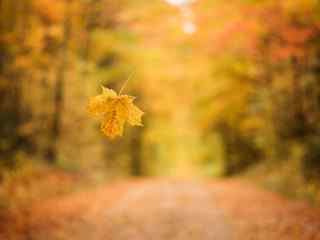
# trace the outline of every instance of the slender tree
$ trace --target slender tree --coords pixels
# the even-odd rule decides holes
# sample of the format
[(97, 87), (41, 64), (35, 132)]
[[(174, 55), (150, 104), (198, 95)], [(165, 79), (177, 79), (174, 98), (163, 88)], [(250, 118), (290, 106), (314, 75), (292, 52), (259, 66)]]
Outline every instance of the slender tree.
[(54, 163), (57, 161), (58, 153), (58, 145), (59, 139), (61, 132), (61, 125), (63, 112), (64, 94), (64, 87), (69, 60), (69, 44), (71, 36), (71, 27), (72, 29), (71, 20), (71, 11), (72, 1), (68, 1), (70, 2), (65, 2), (64, 23), (64, 30), (63, 39), (61, 43), (60, 50), (60, 63), (57, 69), (57, 76), (55, 84), (53, 91), (54, 91), (54, 107), (52, 119), (52, 124), (50, 134), (50, 141), (47, 153), (47, 158), (50, 163)]

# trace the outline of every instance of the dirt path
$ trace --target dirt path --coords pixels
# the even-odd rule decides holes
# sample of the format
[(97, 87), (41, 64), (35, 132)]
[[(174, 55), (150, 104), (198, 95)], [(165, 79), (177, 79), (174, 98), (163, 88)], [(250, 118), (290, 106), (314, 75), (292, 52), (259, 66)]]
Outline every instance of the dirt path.
[(203, 240), (295, 240), (320, 240), (320, 211), (312, 208), (303, 203), (286, 200), (275, 194), (258, 189), (250, 184), (238, 181), (209, 182), (174, 180), (141, 180), (109, 185), (94, 192), (80, 193), (61, 199), (54, 199), (40, 206), (34, 207), (30, 215), (25, 231), (19, 236), (11, 239), (52, 240)]

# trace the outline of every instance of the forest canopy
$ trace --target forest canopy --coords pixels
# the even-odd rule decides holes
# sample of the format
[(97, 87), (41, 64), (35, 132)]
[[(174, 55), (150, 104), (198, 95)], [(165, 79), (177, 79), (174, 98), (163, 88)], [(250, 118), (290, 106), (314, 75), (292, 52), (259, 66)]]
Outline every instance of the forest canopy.
[[(0, 6), (0, 161), (2, 176), (25, 165), (57, 167), (89, 175), (98, 173), (111, 178), (122, 176), (155, 176), (159, 175), (216, 177), (242, 174), (257, 175), (284, 189), (291, 184), (318, 184), (320, 176), (320, 124), (320, 44), (320, 6), (317, 0), (262, 0), (233, 0), (229, 1), (215, 0), (116, 0), (25, 0), (17, 2), (10, 0), (1, 0)], [(134, 110), (134, 114), (123, 114), (130, 124), (139, 125), (142, 111), (147, 113), (143, 118), (144, 128), (128, 128), (124, 136), (113, 141), (107, 140), (99, 131), (99, 123), (87, 115), (87, 101), (100, 94), (101, 86), (119, 91), (123, 83), (133, 72), (135, 76), (129, 81), (123, 94), (137, 97), (135, 102), (143, 111), (134, 106), (130, 97), (125, 100)], [(124, 122), (120, 117), (116, 129), (103, 128), (109, 136), (121, 135)]]

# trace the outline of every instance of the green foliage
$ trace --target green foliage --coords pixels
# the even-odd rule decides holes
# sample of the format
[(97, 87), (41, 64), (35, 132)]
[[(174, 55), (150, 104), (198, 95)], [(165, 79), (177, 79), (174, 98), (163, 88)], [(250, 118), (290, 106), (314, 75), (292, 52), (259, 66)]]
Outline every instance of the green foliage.
[(250, 136), (246, 136), (237, 129), (222, 123), (218, 128), (223, 139), (224, 144), (225, 148), (225, 166), (224, 175), (229, 176), (234, 175), (245, 170), (251, 166), (251, 165), (256, 164), (262, 159), (262, 151), (257, 147), (255, 142)]
[(306, 146), (306, 153), (303, 159), (303, 172), (307, 180), (313, 182), (311, 181), (318, 180), (320, 177), (320, 168), (319, 164), (320, 152), (320, 143), (318, 138), (314, 138), (307, 141)]

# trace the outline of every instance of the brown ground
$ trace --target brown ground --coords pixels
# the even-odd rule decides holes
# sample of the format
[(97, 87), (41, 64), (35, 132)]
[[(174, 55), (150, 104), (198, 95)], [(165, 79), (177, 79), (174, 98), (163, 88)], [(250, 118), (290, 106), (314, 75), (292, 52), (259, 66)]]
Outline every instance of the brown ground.
[(320, 210), (311, 207), (304, 203), (289, 201), (273, 193), (258, 189), (251, 184), (235, 180), (210, 182), (206, 181), (172, 180), (158, 179), (156, 180), (137, 180), (108, 185), (95, 191), (78, 193), (62, 198), (51, 200), (33, 207), (26, 211), (25, 219), (17, 221), (14, 215), (0, 223), (0, 240), (126, 240), (244, 240), (320, 240)]

